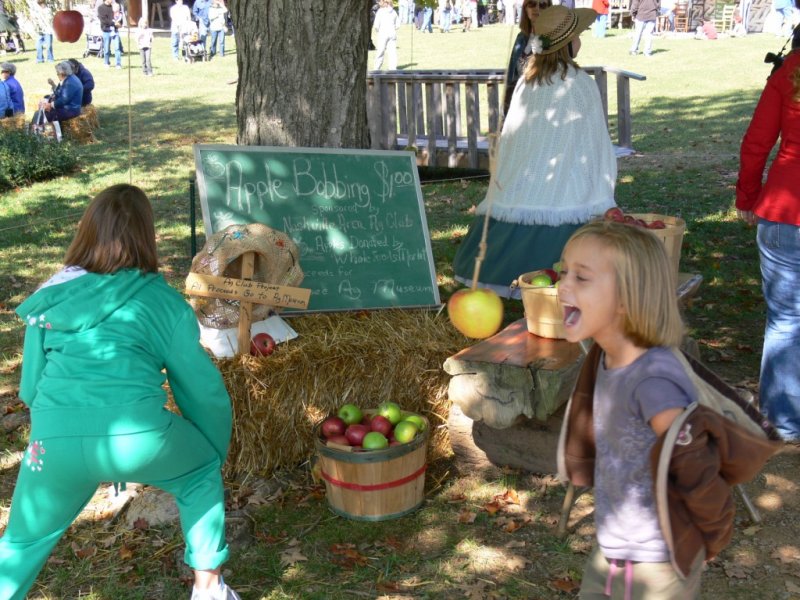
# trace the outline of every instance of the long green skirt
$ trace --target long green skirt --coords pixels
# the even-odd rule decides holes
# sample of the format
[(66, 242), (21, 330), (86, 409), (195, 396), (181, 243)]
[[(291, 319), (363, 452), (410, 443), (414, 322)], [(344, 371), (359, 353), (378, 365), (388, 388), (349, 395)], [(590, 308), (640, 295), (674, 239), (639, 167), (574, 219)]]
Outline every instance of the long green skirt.
[[(504, 297), (519, 297), (519, 290), (510, 289), (510, 284), (522, 274), (544, 268), (552, 268), (553, 264), (559, 261), (565, 244), (571, 236), (582, 224), (565, 224), (557, 226), (539, 225), (526, 225), (503, 222), (490, 217), (488, 230), (486, 255), (481, 265), (478, 279), (480, 287), (489, 287)], [(471, 285), (485, 217), (481, 215), (472, 223), (457, 252), (454, 261), (455, 279), (466, 285)]]

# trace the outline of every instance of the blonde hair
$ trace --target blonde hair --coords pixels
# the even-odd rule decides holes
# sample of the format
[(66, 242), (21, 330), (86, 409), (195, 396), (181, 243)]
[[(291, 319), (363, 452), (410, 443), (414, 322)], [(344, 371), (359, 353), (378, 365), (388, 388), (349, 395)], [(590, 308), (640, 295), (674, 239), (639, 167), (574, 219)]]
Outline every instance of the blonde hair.
[(610, 221), (595, 221), (583, 226), (572, 235), (565, 246), (565, 250), (578, 241), (587, 238), (595, 239), (612, 251), (618, 296), (624, 309), (623, 330), (626, 337), (639, 347), (647, 348), (657, 346), (677, 347), (681, 344), (684, 333), (684, 326), (679, 310), (676, 289), (676, 283), (664, 245), (654, 234), (643, 228)]
[(568, 44), (556, 51), (548, 54), (538, 54), (534, 55), (527, 61), (525, 71), (523, 75), (526, 83), (552, 84), (552, 78), (560, 69), (562, 81), (566, 78), (570, 66), (579, 68), (577, 64), (569, 54), (569, 44)]

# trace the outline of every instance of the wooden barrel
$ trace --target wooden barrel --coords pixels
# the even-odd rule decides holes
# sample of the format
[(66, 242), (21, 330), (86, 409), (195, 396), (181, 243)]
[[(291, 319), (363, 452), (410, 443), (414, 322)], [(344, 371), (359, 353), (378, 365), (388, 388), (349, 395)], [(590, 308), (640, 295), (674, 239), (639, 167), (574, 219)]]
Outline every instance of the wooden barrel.
[(538, 287), (531, 284), (531, 279), (541, 271), (535, 271), (520, 275), (515, 283), (520, 289), (528, 331), (538, 336), (553, 339), (564, 339), (566, 336), (563, 319), (563, 312), (557, 296), (558, 290), (554, 287)]
[(326, 489), (326, 495), (331, 510), (340, 516), (361, 521), (380, 521), (402, 517), (416, 510), (423, 503), (426, 465), (426, 450), (429, 437), (430, 426), (426, 419), (425, 429), (410, 442), (378, 450), (363, 450), (336, 445), (329, 447), (319, 433), (315, 438), (319, 462)]

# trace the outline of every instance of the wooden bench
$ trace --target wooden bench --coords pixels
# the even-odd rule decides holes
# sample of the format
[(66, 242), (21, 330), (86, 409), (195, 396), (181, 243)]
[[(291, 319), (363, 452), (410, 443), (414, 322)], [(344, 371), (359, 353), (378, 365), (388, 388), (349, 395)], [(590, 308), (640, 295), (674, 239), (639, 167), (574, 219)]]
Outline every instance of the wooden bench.
[[(418, 165), (454, 168), (488, 169), (489, 138), (499, 133), (501, 122), (501, 89), (505, 80), (505, 71), (496, 69), (441, 71), (372, 71), (368, 73), (367, 109), (372, 148), (390, 150), (415, 149)], [(632, 116), (630, 102), (630, 80), (646, 80), (643, 75), (609, 67), (591, 66), (583, 68), (597, 83), (608, 127), (609, 123), (608, 78), (612, 74), (616, 80), (616, 112), (613, 116), (616, 126), (616, 147), (618, 156), (632, 154)]]

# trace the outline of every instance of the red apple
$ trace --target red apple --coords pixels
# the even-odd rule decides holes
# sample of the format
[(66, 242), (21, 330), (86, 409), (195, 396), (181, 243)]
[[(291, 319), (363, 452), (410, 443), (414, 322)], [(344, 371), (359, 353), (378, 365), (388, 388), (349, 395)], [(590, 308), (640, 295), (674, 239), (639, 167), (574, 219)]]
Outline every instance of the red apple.
[(612, 207), (605, 211), (603, 216), (604, 220), (609, 220), (618, 222), (622, 222), (624, 219), (624, 214), (622, 210), (618, 207)]
[(371, 431), (377, 432), (387, 437), (390, 435), (393, 426), (391, 421), (383, 415), (377, 415), (372, 418), (370, 425)]
[(488, 338), (496, 333), (502, 324), (503, 314), (503, 305), (498, 295), (493, 290), (477, 288), (479, 289), (461, 289), (454, 293), (450, 298), (447, 305), (449, 317), (454, 326), (463, 334), (468, 337), (478, 339)]
[(256, 356), (267, 356), (273, 353), (276, 345), (273, 337), (266, 333), (258, 333), (251, 339), (250, 354)]
[(559, 279), (559, 275), (557, 271), (553, 269), (549, 269), (545, 268), (540, 270), (545, 274), (548, 275), (553, 283), (557, 282)]
[(350, 443), (346, 436), (342, 435), (336, 435), (338, 436), (333, 436), (327, 439), (325, 443), (332, 444), (336, 444), (344, 446), (350, 446)]
[(666, 227), (665, 223), (661, 220), (655, 220), (653, 221), (647, 225), (648, 228), (653, 229), (665, 229)]
[(366, 435), (370, 431), (368, 427), (357, 423), (348, 426), (345, 432), (345, 436), (350, 444), (353, 446), (361, 446), (363, 440)]
[(347, 427), (347, 426), (343, 419), (337, 416), (331, 416), (324, 420), (321, 425), (321, 431), (324, 436), (329, 439), (335, 436), (343, 436)]
[(78, 11), (70, 10), (56, 12), (53, 19), (53, 26), (57, 39), (62, 42), (74, 43), (80, 39), (84, 26), (84, 20), (82, 14)]

